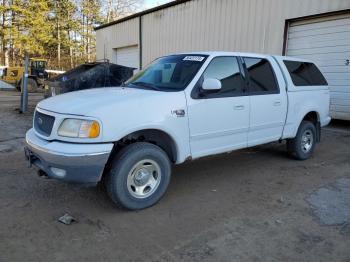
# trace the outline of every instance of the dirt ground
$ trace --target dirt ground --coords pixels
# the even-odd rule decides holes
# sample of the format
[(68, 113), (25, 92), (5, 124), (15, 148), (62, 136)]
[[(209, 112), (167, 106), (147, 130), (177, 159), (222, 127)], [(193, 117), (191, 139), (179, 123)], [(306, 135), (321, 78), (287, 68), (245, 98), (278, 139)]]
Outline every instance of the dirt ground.
[[(25, 131), (31, 126), (32, 112), (35, 104), (41, 97), (35, 94), (30, 97), (30, 113), (18, 114), (15, 108), (19, 106), (19, 93), (0, 91), (0, 262), (28, 261), (200, 261), (350, 261), (350, 124), (346, 122), (336, 122), (323, 130), (323, 137), (312, 159), (302, 162), (287, 157), (284, 144), (275, 143), (199, 160), (174, 167), (172, 181), (164, 198), (154, 207), (139, 212), (130, 212), (117, 209), (100, 188), (84, 188), (37, 176), (35, 170), (27, 168), (22, 149)], [(67, 226), (56, 221), (65, 213), (73, 215), (79, 222)], [(336, 220), (331, 218), (336, 214)]]

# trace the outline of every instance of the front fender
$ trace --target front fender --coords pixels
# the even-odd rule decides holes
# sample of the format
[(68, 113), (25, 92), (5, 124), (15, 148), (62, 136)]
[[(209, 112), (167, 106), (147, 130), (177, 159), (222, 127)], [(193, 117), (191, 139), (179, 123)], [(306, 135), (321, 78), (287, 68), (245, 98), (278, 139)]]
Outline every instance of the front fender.
[(125, 129), (112, 139), (113, 143), (114, 142), (118, 141), (127, 136), (131, 134), (139, 131), (150, 130), (155, 130), (163, 132), (167, 134), (173, 141), (175, 146), (176, 152), (176, 163), (182, 163), (191, 155), (189, 141), (189, 135), (187, 128), (182, 128), (177, 127), (169, 128), (168, 126), (153, 124), (149, 124), (147, 125), (141, 125), (126, 129)]

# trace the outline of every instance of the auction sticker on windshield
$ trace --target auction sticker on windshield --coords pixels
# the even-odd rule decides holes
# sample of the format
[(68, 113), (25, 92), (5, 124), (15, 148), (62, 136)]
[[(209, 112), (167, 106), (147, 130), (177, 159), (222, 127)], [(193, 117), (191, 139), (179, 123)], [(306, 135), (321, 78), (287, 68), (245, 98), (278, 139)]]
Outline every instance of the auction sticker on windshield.
[(182, 60), (185, 61), (195, 61), (202, 62), (205, 58), (206, 57), (198, 56), (187, 56)]

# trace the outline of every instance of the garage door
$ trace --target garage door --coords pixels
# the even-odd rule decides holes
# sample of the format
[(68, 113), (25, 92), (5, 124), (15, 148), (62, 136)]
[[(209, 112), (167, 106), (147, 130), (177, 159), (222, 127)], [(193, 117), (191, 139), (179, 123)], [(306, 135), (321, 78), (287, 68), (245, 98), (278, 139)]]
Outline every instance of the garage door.
[(350, 15), (344, 15), (340, 16), (334, 16), (326, 18), (302, 21), (291, 23), (288, 33), (287, 51), (287, 55), (299, 57), (314, 60), (324, 74), (330, 86), (331, 94), (331, 114), (333, 118), (339, 119), (350, 120)]
[(138, 69), (139, 67), (139, 53), (138, 46), (128, 46), (130, 47), (126, 47), (114, 49), (115, 53), (116, 60), (115, 62), (120, 65), (136, 68)]

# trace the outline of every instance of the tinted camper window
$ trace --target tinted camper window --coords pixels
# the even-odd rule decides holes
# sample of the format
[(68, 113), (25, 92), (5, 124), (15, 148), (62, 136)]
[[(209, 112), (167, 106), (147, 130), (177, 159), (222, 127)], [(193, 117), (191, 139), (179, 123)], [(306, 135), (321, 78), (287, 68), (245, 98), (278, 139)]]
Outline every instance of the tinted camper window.
[(284, 63), (286, 66), (290, 74), (292, 80), (295, 86), (317, 86), (328, 85), (326, 80), (320, 71), (313, 63), (303, 62), (293, 61), (289, 61), (285, 60)]

